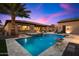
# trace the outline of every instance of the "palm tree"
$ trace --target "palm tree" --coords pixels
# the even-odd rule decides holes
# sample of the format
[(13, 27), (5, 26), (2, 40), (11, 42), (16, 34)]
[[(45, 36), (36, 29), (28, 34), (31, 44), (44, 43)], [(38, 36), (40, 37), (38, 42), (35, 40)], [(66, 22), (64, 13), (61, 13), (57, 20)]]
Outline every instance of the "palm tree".
[(26, 4), (18, 3), (1, 3), (0, 6), (0, 13), (5, 14), (7, 14), (11, 16), (11, 22), (12, 26), (11, 24), (12, 29), (11, 27), (11, 33), (14, 33), (14, 36), (16, 34), (15, 30), (16, 28), (15, 27), (16, 23), (15, 22), (16, 16), (23, 17), (30, 18), (29, 15), (30, 17), (29, 13), (31, 13), (31, 11), (26, 9), (25, 6), (26, 8)]
[(0, 19), (0, 21), (0, 26), (2, 23)]

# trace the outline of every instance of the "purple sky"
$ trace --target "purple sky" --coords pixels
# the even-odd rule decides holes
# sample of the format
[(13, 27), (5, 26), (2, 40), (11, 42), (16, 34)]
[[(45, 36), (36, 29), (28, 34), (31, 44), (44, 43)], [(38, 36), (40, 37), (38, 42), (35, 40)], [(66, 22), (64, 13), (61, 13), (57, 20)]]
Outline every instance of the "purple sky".
[[(28, 3), (27, 6), (24, 7), (26, 7), (30, 10), (31, 10), (32, 13), (30, 15), (31, 19), (22, 18), (18, 17), (15, 18), (18, 20), (22, 20), (36, 22), (46, 24), (57, 24), (58, 21), (69, 18), (78, 18), (79, 16), (79, 4), (75, 3), (77, 4), (73, 4), (69, 3), (71, 4), (66, 3), (68, 4), (60, 3), (35, 3), (37, 4), (33, 3)], [(9, 17), (11, 16), (7, 15), (0, 14), (0, 19), (4, 24), (6, 19), (7, 20), (11, 18)]]

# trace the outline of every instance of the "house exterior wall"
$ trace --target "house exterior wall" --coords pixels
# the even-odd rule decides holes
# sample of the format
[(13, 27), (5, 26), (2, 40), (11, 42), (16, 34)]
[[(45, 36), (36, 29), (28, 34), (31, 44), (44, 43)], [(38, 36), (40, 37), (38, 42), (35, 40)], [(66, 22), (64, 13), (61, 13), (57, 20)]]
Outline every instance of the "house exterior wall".
[[(49, 32), (50, 29), (52, 33), (54, 31), (53, 27), (54, 28), (53, 26), (44, 26), (36, 25), (24, 24), (16, 23), (16, 31), (15, 29), (16, 33), (16, 34), (23, 33), (30, 33), (39, 32), (46, 31), (44, 32)], [(6, 34), (11, 35), (11, 23), (9, 22), (5, 25), (4, 29), (5, 31), (5, 35), (8, 35)]]
[[(16, 30), (15, 28), (16, 34), (20, 34), (23, 33), (21, 34), (29, 33), (42, 32), (54, 32), (55, 30), (55, 25), (53, 25), (53, 24), (49, 26), (50, 25), (45, 25), (39, 24), (35, 23), (37, 24), (33, 23), (25, 22), (27, 23), (23, 22), (16, 22)], [(10, 26), (12, 25), (11, 22), (12, 21), (6, 21), (4, 28), (5, 32), (5, 35), (11, 35), (12, 34), (11, 31), (12, 27)]]
[(11, 29), (11, 23), (9, 23), (5, 26), (4, 31), (5, 31), (5, 35), (10, 35)]
[[(11, 23), (7, 23), (5, 27), (4, 26), (5, 35), (11, 35), (11, 31), (12, 27), (11, 26), (12, 24)], [(16, 25), (16, 31), (15, 29), (16, 33), (18, 33), (17, 27), (17, 23)]]
[(65, 31), (66, 29), (66, 34), (67, 32), (70, 33), (75, 34), (79, 34), (79, 21), (73, 21), (75, 22), (70, 22), (58, 23), (58, 31), (62, 31), (63, 29), (64, 24), (66, 27)]

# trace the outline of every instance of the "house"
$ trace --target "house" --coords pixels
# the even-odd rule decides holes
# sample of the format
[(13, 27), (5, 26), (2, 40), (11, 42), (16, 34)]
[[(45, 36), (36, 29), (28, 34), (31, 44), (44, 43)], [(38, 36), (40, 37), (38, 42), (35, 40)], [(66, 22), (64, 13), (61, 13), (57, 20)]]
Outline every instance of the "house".
[(2, 33), (3, 26), (1, 20), (0, 21), (0, 35), (2, 35), (3, 31)]
[[(40, 32), (45, 31), (45, 32), (49, 31), (53, 31), (53, 27), (55, 26), (51, 25), (52, 26), (48, 25), (42, 24), (29, 21), (25, 21), (18, 20), (14, 21), (16, 22), (16, 30), (15, 30), (17, 34), (20, 33), (27, 33)], [(4, 27), (5, 32), (7, 32), (10, 36), (11, 34), (11, 20), (6, 20)]]
[(61, 31), (64, 33), (70, 33), (75, 34), (79, 34), (79, 18), (74, 19), (76, 18), (71, 18), (69, 19), (62, 20), (58, 22), (58, 32), (62, 32)]

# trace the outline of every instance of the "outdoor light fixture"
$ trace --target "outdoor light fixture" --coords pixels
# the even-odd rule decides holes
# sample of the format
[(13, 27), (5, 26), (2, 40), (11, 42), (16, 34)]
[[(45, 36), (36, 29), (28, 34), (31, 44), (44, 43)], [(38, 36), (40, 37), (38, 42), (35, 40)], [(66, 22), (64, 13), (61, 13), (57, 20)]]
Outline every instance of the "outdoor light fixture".
[(66, 31), (67, 34), (70, 34), (72, 32), (70, 31)]

